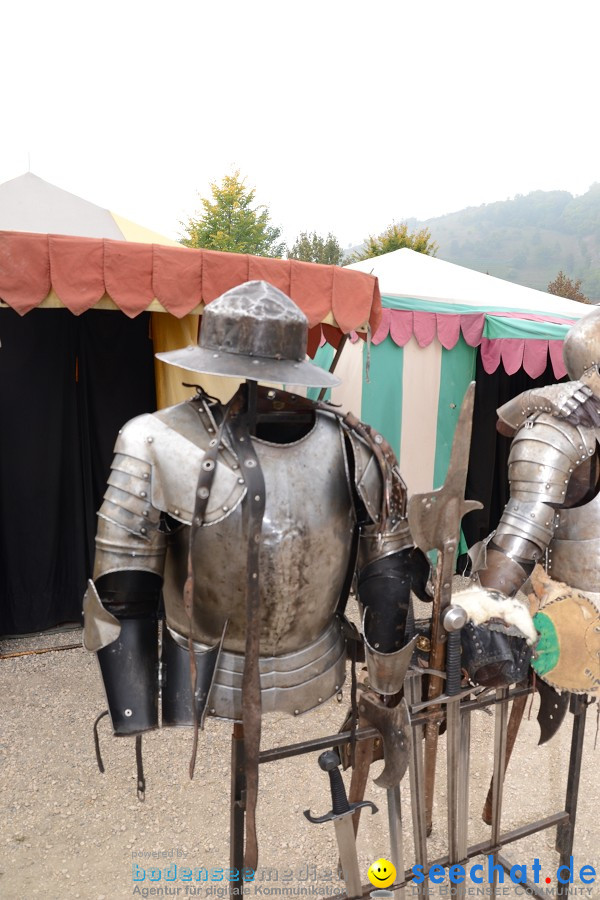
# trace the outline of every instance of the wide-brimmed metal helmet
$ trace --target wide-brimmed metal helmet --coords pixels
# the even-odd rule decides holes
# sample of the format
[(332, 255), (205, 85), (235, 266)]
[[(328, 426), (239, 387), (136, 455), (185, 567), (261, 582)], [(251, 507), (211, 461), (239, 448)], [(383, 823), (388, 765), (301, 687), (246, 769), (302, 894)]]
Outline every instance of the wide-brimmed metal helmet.
[(570, 378), (574, 380), (580, 379), (583, 373), (592, 367), (600, 365), (600, 309), (596, 308), (577, 321), (567, 333), (563, 346), (563, 359)]
[(222, 375), (251, 380), (312, 387), (333, 387), (341, 382), (336, 376), (305, 360), (308, 332), (308, 320), (296, 304), (283, 292), (265, 281), (250, 281), (227, 291), (208, 305), (204, 311), (199, 344), (176, 350), (156, 354), (157, 358), (165, 362), (192, 371), (215, 375)]

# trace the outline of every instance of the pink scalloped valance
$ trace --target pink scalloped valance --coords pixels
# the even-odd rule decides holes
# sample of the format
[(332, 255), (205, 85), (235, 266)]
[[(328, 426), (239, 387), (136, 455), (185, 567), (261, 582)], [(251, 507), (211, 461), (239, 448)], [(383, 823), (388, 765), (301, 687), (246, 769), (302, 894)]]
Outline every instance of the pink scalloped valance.
[(378, 329), (381, 318), (381, 300), (377, 277), (357, 271), (293, 260), (281, 260), (240, 254), (120, 241), (7, 231), (0, 233), (0, 298), (22, 315), (39, 306), (53, 289), (65, 307), (77, 315), (92, 307), (106, 294), (130, 317), (138, 315), (156, 298), (168, 312), (181, 319), (201, 303), (209, 303), (226, 290), (247, 280), (265, 279), (288, 294), (303, 310), (312, 329), (331, 313), (340, 329), (346, 333), (362, 326), (368, 321), (373, 331)]
[[(445, 349), (450, 350), (455, 346), (461, 333), (466, 343), (473, 347), (479, 347), (485, 372), (492, 374), (501, 363), (508, 374), (513, 374), (522, 367), (532, 379), (545, 372), (549, 356), (556, 378), (563, 378), (566, 372), (562, 356), (562, 340), (501, 338), (492, 340), (483, 337), (486, 313), (441, 313), (411, 310), (393, 310), (385, 307), (382, 311), (381, 324), (373, 336), (373, 344), (377, 345), (390, 336), (398, 346), (403, 347), (414, 336), (420, 347), (427, 347), (436, 337)], [(566, 320), (532, 314), (523, 315), (494, 311), (494, 315), (510, 318), (526, 318), (531, 320), (564, 324)]]
[(398, 346), (403, 346), (414, 336), (421, 347), (427, 347), (436, 337), (445, 349), (451, 349), (456, 345), (461, 331), (466, 342), (471, 346), (477, 346), (481, 343), (485, 320), (485, 313), (467, 314), (450, 314), (411, 310), (394, 310), (384, 307), (379, 327), (373, 336), (373, 344), (380, 344), (389, 334)]

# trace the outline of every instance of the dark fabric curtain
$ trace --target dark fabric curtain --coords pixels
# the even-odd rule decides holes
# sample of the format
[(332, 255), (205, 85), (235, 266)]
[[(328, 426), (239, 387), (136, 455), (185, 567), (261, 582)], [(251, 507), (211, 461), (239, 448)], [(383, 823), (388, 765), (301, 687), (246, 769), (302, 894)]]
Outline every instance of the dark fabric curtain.
[(522, 368), (513, 375), (508, 375), (501, 364), (493, 374), (485, 373), (479, 352), (477, 358), (476, 381), (472, 437), (465, 497), (483, 502), (483, 509), (468, 514), (463, 521), (462, 526), (466, 541), (469, 546), (484, 538), (496, 528), (509, 496), (507, 469), (511, 440), (496, 431), (497, 408), (523, 392), (534, 387), (558, 383), (550, 362), (542, 375), (533, 380)]
[(101, 503), (117, 431), (132, 416), (155, 409), (153, 354), (148, 313), (129, 320), (122, 312), (92, 310), (76, 317), (66, 310), (34, 310), (22, 318), (8, 308), (0, 311), (0, 634), (19, 634), (46, 629), (62, 622), (79, 621), (84, 586), (92, 571), (96, 513)]

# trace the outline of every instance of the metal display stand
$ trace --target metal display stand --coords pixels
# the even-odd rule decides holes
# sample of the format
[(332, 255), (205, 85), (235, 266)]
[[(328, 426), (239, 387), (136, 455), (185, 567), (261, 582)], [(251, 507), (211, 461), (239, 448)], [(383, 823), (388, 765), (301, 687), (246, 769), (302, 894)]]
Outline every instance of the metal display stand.
[[(446, 868), (452, 865), (463, 865), (477, 856), (491, 855), (494, 863), (509, 872), (512, 863), (501, 853), (503, 848), (524, 838), (551, 828), (556, 828), (556, 850), (559, 855), (559, 865), (569, 865), (573, 847), (587, 708), (592, 701), (585, 695), (572, 695), (570, 705), (573, 723), (564, 809), (510, 831), (500, 831), (509, 700), (533, 693), (533, 687), (500, 688), (496, 689), (472, 688), (462, 691), (459, 699), (444, 694), (432, 701), (421, 701), (421, 673), (413, 667), (406, 676), (405, 693), (411, 713), (412, 745), (409, 770), (413, 832), (415, 837), (415, 862), (427, 870), (436, 864)], [(459, 704), (461, 731), (457, 771), (454, 778), (456, 811), (451, 810), (452, 799), (449, 793), (449, 819), (453, 814), (459, 822), (455, 840), (445, 856), (428, 861), (425, 819), (423, 753), (422, 733), (430, 718), (441, 720), (440, 706), (447, 707), (450, 703)], [(494, 751), (494, 781), (490, 839), (468, 845), (467, 823), (470, 744), (470, 719), (472, 712), (494, 706), (496, 711)], [(232, 735), (230, 843), (230, 864), (241, 876), (230, 882), (230, 898), (242, 897), (244, 891), (242, 875), (244, 854), (245, 790), (243, 728), (236, 722)], [(375, 728), (358, 728), (354, 735), (349, 731), (262, 751), (259, 758), (260, 764), (297, 756), (347, 744), (354, 738), (358, 741), (380, 737)], [(414, 875), (411, 867), (390, 889), (401, 900)], [(402, 841), (396, 825), (401, 821), (398, 793), (398, 816), (390, 825), (390, 838), (402, 858)], [(546, 896), (529, 883), (521, 886), (532, 896), (541, 898)], [(555, 896), (569, 897), (569, 885), (558, 883)], [(429, 897), (429, 886), (426, 878), (419, 886), (419, 896)], [(465, 896), (465, 883), (453, 885), (455, 897)], [(363, 897), (368, 897), (374, 886), (368, 883), (363, 886)], [(497, 876), (489, 894), (493, 899), (497, 896)], [(349, 900), (344, 893), (339, 900)]]

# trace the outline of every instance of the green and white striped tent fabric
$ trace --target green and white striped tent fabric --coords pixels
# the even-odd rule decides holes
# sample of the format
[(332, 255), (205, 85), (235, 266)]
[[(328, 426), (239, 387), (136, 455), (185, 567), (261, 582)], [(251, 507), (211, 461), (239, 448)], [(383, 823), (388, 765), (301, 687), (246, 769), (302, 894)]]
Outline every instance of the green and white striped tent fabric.
[[(491, 374), (501, 364), (510, 375), (522, 367), (534, 378), (545, 371), (549, 357), (557, 379), (565, 374), (561, 344), (570, 325), (590, 309), (586, 305), (524, 287), (406, 249), (402, 249), (349, 266), (378, 276), (384, 310), (382, 323), (370, 345), (359, 338), (344, 347), (336, 371), (343, 384), (331, 392), (330, 398), (379, 430), (395, 448), (410, 494), (440, 486), (445, 478), (455, 426), (466, 387), (475, 376), (477, 349), (481, 352), (484, 369)], [(326, 343), (319, 349), (316, 361), (328, 367), (335, 351)]]

